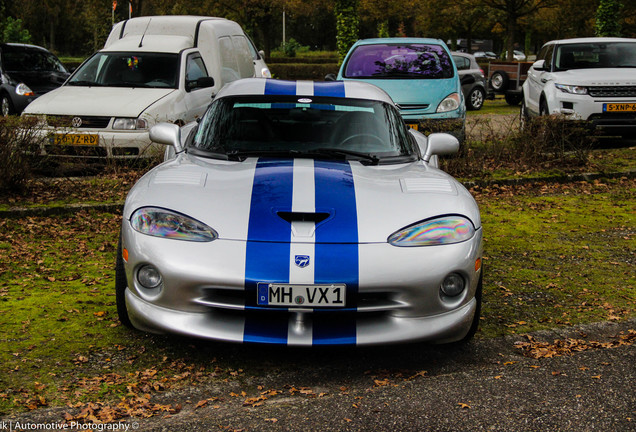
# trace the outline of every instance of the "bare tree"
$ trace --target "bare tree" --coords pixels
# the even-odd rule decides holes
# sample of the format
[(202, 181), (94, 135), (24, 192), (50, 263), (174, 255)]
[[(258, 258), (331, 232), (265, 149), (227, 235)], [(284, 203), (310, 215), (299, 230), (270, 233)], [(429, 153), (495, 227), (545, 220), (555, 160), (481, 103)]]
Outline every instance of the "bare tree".
[(553, 7), (557, 2), (557, 0), (482, 0), (485, 5), (503, 14), (504, 26), (506, 30), (506, 47), (507, 59), (512, 59), (517, 28), (520, 18), (530, 15), (543, 8)]

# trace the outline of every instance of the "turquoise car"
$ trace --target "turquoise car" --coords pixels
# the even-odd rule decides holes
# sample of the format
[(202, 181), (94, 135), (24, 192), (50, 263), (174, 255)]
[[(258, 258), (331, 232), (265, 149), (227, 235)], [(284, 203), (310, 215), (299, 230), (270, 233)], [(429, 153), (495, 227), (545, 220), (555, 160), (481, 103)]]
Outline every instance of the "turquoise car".
[(378, 38), (361, 40), (355, 43), (346, 56), (338, 74), (337, 80), (353, 80), (362, 81), (376, 85), (386, 91), (397, 105), (406, 123), (412, 128), (451, 132), (461, 140), (464, 138), (466, 109), (458, 72), (451, 55), (445, 43), (439, 39), (419, 38)]

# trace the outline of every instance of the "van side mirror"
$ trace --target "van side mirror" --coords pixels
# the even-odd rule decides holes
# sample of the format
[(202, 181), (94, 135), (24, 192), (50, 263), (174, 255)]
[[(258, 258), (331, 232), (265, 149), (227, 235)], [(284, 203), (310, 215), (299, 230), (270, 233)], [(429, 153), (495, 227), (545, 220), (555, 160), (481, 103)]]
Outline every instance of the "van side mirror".
[(335, 74), (331, 73), (330, 73), (325, 76), (324, 81), (335, 81), (337, 80), (337, 76)]
[(210, 77), (201, 77), (196, 80), (192, 80), (186, 81), (186, 91), (191, 91), (195, 89), (202, 88), (206, 88), (213, 87), (215, 83), (214, 78)]

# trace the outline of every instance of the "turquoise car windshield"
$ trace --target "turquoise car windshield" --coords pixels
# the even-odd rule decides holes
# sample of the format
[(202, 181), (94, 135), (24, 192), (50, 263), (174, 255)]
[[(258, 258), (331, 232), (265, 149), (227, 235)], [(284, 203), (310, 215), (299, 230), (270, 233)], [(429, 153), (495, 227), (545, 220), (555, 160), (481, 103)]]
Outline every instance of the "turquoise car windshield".
[(445, 49), (441, 45), (415, 44), (383, 44), (361, 45), (356, 48), (348, 59), (343, 75), (346, 78), (404, 78), (435, 79), (452, 78), (454, 73), (452, 60)]

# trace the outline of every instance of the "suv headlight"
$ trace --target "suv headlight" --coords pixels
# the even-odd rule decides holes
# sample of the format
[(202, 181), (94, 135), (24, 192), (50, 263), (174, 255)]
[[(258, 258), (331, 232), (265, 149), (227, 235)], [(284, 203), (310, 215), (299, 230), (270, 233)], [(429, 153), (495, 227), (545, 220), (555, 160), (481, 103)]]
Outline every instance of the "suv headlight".
[(561, 91), (566, 93), (580, 95), (584, 95), (588, 93), (588, 91), (587, 87), (572, 85), (556, 84), (555, 82), (555, 87)]
[(148, 129), (148, 125), (146, 119), (136, 118), (115, 118), (113, 125), (113, 129), (118, 130), (144, 130)]
[(34, 92), (25, 84), (21, 83), (16, 86), (15, 90), (16, 94), (20, 95), (21, 96), (34, 96)]
[(472, 238), (475, 233), (475, 229), (471, 221), (464, 217), (458, 216), (445, 216), (420, 222), (400, 230), (389, 236), (388, 241), (393, 246), (407, 247), (441, 245), (458, 243), (466, 241)]
[(134, 212), (130, 220), (132, 228), (140, 233), (152, 236), (180, 240), (199, 242), (209, 242), (218, 238), (216, 231), (203, 223), (187, 216), (166, 209), (154, 207), (143, 207)]
[(461, 96), (457, 93), (452, 93), (443, 100), (438, 106), (436, 112), (440, 113), (447, 112), (455, 110), (459, 108), (461, 103)]

